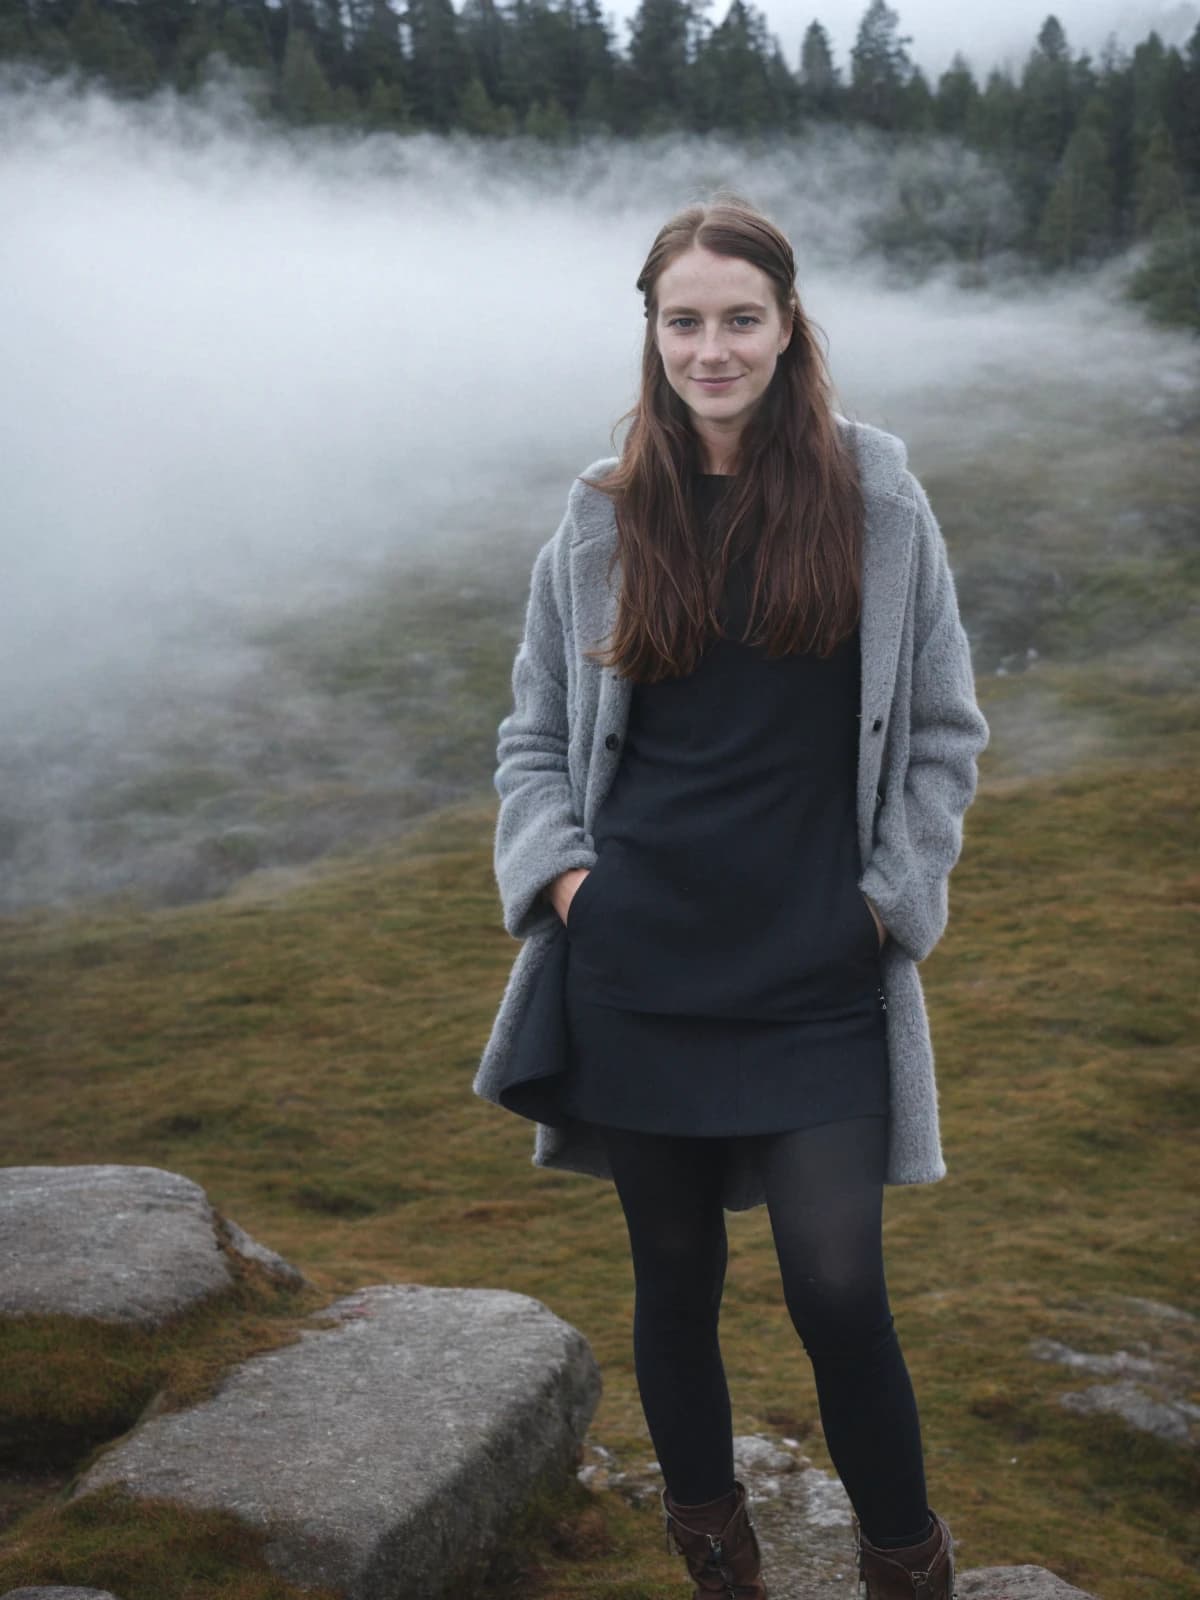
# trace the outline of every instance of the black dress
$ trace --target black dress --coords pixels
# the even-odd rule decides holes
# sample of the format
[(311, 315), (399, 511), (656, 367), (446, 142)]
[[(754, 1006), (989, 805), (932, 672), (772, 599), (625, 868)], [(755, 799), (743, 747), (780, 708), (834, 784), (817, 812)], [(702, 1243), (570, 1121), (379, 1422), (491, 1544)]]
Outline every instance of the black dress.
[[(862, 871), (855, 824), (861, 646), (857, 630), (825, 661), (809, 653), (770, 660), (761, 647), (743, 644), (752, 569), (745, 554), (734, 562), (719, 612), (728, 637), (712, 640), (692, 674), (633, 687), (621, 764), (592, 829), (598, 859), (568, 906), (565, 1003), (571, 1058), (554, 1091), (563, 1112), (589, 1122), (653, 1132), (712, 1136), (767, 1133), (857, 1116), (888, 1114), (888, 1064), (878, 932), (856, 881)], [(698, 480), (705, 538), (718, 535), (720, 501), (732, 480), (714, 475)]]

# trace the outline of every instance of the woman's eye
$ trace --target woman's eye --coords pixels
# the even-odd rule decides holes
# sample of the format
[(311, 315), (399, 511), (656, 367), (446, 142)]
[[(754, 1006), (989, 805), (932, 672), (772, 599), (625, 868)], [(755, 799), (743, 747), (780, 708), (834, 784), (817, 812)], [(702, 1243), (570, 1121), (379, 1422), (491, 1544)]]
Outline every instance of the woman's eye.
[[(734, 322), (757, 324), (759, 319), (751, 314), (738, 314), (733, 317)], [(695, 319), (688, 317), (677, 317), (668, 320), (668, 326), (674, 328), (679, 327), (684, 323), (693, 323)]]

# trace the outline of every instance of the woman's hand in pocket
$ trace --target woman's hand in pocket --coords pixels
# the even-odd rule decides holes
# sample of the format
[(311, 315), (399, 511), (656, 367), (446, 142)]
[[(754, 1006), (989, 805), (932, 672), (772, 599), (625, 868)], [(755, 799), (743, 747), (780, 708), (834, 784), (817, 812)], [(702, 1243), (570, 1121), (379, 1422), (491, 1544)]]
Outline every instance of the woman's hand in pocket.
[(879, 938), (879, 945), (881, 949), (888, 936), (888, 931), (874, 905), (864, 893), (863, 898), (869, 910), (876, 925)]
[(588, 876), (590, 868), (570, 869), (559, 875), (551, 884), (548, 891), (552, 903), (564, 925), (567, 921), (570, 904), (583, 881)]

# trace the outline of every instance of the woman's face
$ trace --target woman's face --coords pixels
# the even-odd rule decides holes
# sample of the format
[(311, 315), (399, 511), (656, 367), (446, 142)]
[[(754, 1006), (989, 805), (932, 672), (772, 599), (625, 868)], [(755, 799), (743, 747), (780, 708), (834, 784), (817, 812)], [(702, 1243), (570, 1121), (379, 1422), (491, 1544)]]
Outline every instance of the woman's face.
[(720, 470), (733, 453), (742, 429), (757, 407), (774, 374), (777, 360), (791, 339), (791, 321), (785, 324), (776, 306), (772, 282), (763, 271), (741, 258), (721, 256), (696, 246), (679, 256), (660, 273), (656, 287), (657, 310), (655, 336), (666, 378), (689, 409), (693, 423), (706, 448), (710, 470)]

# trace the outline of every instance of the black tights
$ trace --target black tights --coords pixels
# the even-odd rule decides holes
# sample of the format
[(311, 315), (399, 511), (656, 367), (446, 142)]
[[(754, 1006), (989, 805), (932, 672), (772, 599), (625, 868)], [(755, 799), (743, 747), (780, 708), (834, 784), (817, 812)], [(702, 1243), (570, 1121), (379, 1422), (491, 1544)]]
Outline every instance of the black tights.
[[(877, 1544), (915, 1544), (929, 1525), (922, 1446), (915, 1396), (889, 1308), (882, 1256), (882, 1202), (887, 1122), (883, 1117), (863, 1117), (777, 1134), (746, 1136), (760, 1164), (788, 1313), (811, 1361), (826, 1445), (867, 1538)], [(722, 1169), (731, 1139), (660, 1135), (600, 1128), (627, 1223), (635, 1275), (634, 1354), (640, 1397), (665, 1482), (676, 1504), (696, 1506), (731, 1491), (734, 1477), (730, 1400), (718, 1340), (718, 1321), (727, 1261), (727, 1238), (721, 1194)]]

